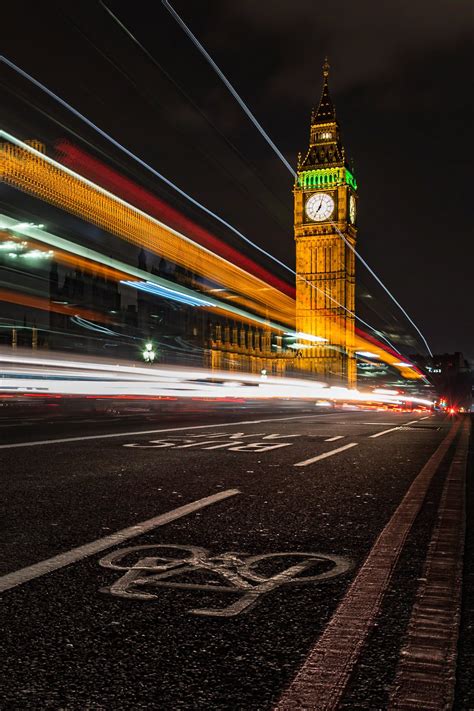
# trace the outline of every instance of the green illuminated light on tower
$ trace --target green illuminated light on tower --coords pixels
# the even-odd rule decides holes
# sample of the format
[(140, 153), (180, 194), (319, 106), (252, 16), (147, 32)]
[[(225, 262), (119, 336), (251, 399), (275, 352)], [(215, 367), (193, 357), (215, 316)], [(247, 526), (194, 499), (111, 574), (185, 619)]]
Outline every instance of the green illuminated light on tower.
[(351, 186), (355, 190), (357, 190), (357, 183), (351, 172), (347, 168), (341, 167), (336, 168), (326, 168), (299, 172), (297, 186), (306, 189), (316, 189), (328, 187), (333, 187), (346, 184)]

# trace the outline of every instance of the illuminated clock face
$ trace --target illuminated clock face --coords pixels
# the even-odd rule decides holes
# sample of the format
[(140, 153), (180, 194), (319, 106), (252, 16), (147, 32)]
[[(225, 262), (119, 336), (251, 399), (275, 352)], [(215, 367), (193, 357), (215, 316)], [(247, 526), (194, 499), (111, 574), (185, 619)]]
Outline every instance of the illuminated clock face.
[(356, 202), (355, 198), (352, 194), (350, 197), (349, 204), (349, 214), (350, 220), (352, 224), (355, 224), (356, 216)]
[(328, 219), (332, 214), (334, 210), (334, 201), (330, 194), (324, 193), (315, 193), (306, 201), (305, 208), (306, 214), (308, 218), (314, 221), (323, 221)]

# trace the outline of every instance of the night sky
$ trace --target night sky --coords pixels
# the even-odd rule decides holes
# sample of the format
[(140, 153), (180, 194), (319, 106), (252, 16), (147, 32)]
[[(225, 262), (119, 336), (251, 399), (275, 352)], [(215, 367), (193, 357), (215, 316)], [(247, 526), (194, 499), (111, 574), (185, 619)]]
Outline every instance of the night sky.
[[(307, 148), (311, 107), (319, 101), (322, 62), (327, 54), (331, 66), (330, 87), (347, 152), (353, 158), (359, 187), (358, 249), (419, 325), (434, 352), (459, 350), (474, 359), (472, 192), (473, 61), (474, 7), (471, 0), (399, 0), (387, 3), (365, 0), (325, 3), (312, 0), (214, 0), (203, 2), (176, 0), (172, 5), (198, 37), (291, 164), (295, 166), (297, 153)], [(36, 77), (169, 178), (286, 263), (294, 265), (292, 177), (161, 3), (109, 1), (108, 6), (152, 56), (132, 42), (99, 3), (18, 3), (3, 12), (2, 53)], [(0, 66), (2, 124), (24, 138), (40, 135), (49, 142), (66, 137), (112, 162), (227, 241), (252, 253), (221, 227), (121, 155), (10, 70)], [(360, 266), (358, 283), (387, 309), (379, 288)]]

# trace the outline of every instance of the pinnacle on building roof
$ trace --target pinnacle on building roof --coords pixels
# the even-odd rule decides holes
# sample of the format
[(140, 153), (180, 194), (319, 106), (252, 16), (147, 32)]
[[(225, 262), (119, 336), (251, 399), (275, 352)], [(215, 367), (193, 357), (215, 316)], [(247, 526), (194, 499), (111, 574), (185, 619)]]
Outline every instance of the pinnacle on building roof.
[(312, 124), (332, 122), (336, 121), (336, 112), (329, 93), (328, 80), (330, 66), (326, 57), (322, 67), (323, 73), (323, 86), (321, 96), (318, 107), (316, 111), (313, 109), (311, 121)]

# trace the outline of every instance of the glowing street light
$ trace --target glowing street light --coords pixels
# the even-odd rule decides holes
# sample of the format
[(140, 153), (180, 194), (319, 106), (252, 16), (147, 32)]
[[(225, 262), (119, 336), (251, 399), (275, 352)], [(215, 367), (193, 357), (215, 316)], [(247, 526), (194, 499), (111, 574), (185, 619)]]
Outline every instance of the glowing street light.
[(156, 353), (151, 342), (149, 342), (145, 344), (145, 348), (143, 352), (143, 358), (146, 363), (150, 363), (151, 365), (154, 361), (156, 356)]

